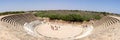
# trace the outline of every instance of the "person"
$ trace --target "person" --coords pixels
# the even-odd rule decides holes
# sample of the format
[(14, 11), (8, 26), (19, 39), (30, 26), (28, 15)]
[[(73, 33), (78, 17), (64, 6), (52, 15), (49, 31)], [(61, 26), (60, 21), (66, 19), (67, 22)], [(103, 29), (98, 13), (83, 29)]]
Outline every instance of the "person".
[(83, 25), (83, 27), (87, 27), (87, 25)]
[(54, 30), (54, 27), (51, 25), (50, 25), (52, 30)]

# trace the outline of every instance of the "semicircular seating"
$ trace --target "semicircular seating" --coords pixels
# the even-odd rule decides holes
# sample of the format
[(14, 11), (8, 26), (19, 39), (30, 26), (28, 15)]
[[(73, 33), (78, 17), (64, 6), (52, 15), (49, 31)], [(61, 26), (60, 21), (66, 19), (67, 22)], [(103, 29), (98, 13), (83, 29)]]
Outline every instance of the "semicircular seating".
[(108, 17), (105, 17), (100, 20), (94, 24), (94, 26), (97, 30), (97, 28), (103, 30), (103, 29), (106, 30), (112, 28), (109, 26), (116, 25), (118, 23), (120, 23), (120, 19), (115, 18), (110, 16), (106, 16)]
[(6, 26), (9, 28), (19, 30), (23, 30), (23, 27), (25, 23), (29, 23), (38, 19), (32, 14), (28, 13), (26, 14), (20, 14), (14, 15), (10, 15), (3, 17), (0, 19), (2, 23), (3, 22), (9, 24), (11, 25)]
[(120, 28), (120, 17), (116, 16), (108, 16), (104, 17), (98, 21), (93, 24), (94, 28), (93, 33), (89, 36), (86, 38), (90, 38), (92, 40), (119, 40), (120, 36), (119, 37), (120, 33), (119, 35), (120, 31), (119, 32)]
[(108, 16), (107, 16), (103, 18), (93, 24), (94, 27), (102, 26), (100, 25), (107, 27), (105, 26), (109, 26), (118, 22), (120, 22), (120, 20), (119, 19)]
[(20, 14), (18, 15), (12, 15), (1, 18), (2, 23), (3, 22), (6, 22), (12, 24), (13, 25), (17, 25), (15, 23), (19, 24), (19, 25), (23, 26), (26, 21), (28, 23), (37, 19), (35, 17), (33, 14)]
[[(92, 38), (93, 37), (93, 39), (97, 38), (97, 37), (100, 38), (101, 36), (103, 36), (103, 35), (109, 35), (110, 34), (110, 35), (113, 35), (113, 37), (116, 37), (116, 35), (120, 35), (119, 33), (116, 33), (116, 32), (120, 32), (120, 31), (118, 31), (120, 27), (118, 26), (120, 24), (120, 19), (117, 18), (113, 16), (106, 16), (106, 17), (104, 17), (98, 21), (93, 24), (94, 27), (93, 33), (90, 36), (87, 37)], [(3, 17), (0, 19), (1, 20), (1, 22), (7, 23), (14, 26), (8, 26), (8, 28), (15, 29), (15, 30), (21, 30), (24, 31), (24, 28), (23, 28), (25, 23), (31, 23), (32, 24), (31, 22), (35, 23), (33, 21), (38, 20), (33, 14), (18, 14), (18, 15), (9, 15), (9, 16), (5, 16), (5, 17)], [(118, 38), (120, 37), (117, 36)], [(116, 26), (116, 25), (118, 25)], [(117, 28), (115, 29), (115, 28)], [(23, 33), (23, 34), (25, 34)], [(115, 35), (115, 34), (117, 34)], [(101, 39), (100, 40), (101, 40)]]
[(10, 29), (14, 30), (10, 32), (13, 34), (14, 34), (14, 35), (22, 40), (33, 40), (37, 39), (35, 40), (40, 39), (42, 38), (39, 38), (32, 36), (28, 34), (27, 33), (24, 28), (24, 24), (27, 23), (29, 23), (33, 21), (38, 20), (33, 14), (28, 13), (26, 14), (22, 14), (8, 15), (6, 17), (6, 15), (1, 18), (0, 21), (3, 23), (1, 24), (5, 24), (3, 25), (9, 29)]

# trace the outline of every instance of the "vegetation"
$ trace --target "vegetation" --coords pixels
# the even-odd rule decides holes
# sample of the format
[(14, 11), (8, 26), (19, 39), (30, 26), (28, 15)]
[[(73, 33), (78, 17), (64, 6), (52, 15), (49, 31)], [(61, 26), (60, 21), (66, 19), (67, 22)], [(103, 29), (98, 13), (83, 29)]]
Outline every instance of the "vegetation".
[(85, 21), (89, 21), (89, 20), (93, 19), (97, 20), (101, 18), (101, 16), (99, 14), (93, 13), (94, 14), (90, 13), (79, 13), (79, 11), (75, 11), (77, 10), (70, 12), (72, 11), (59, 11), (61, 12), (57, 11), (59, 12), (55, 11), (40, 11), (35, 14), (36, 16), (41, 17), (47, 17), (51, 19), (52, 20), (57, 20), (55, 19), (59, 20), (70, 21), (74, 21), (72, 22), (76, 21), (81, 22)]
[(89, 21), (91, 19), (98, 19), (102, 18), (98, 15), (93, 16), (91, 15), (86, 15), (82, 16), (79, 14), (51, 14), (41, 13), (37, 13), (34, 15), (41, 17), (48, 17), (53, 20), (56, 19), (60, 20), (61, 18), (61, 20), (70, 21), (79, 21), (80, 22), (85, 21)]
[[(93, 20), (98, 20), (103, 17), (107, 15), (118, 15), (120, 14), (115, 14), (106, 12), (102, 12), (88, 11), (74, 10), (47, 10), (45, 11), (27, 11), (27, 12), (31, 13), (35, 12), (35, 14), (34, 15), (38, 17), (47, 17), (51, 19), (52, 20), (57, 20), (55, 19), (59, 20), (70, 21), (74, 21), (72, 22), (76, 21), (83, 22), (84, 21), (88, 21), (92, 19)], [(26, 13), (24, 12), (26, 11), (17, 11), (15, 12), (6, 12), (0, 13), (0, 15), (14, 14)]]
[(0, 13), (0, 15), (6, 15), (11, 14), (15, 14), (26, 13), (23, 11), (16, 11), (14, 12), (6, 12)]

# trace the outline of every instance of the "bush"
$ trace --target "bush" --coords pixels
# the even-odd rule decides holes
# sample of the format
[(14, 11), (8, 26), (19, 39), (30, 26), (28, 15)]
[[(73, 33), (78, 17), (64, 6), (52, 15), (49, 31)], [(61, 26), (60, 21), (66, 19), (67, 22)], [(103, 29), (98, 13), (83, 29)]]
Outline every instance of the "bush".
[(15, 14), (26, 13), (23, 11), (16, 11), (14, 12), (6, 12), (0, 13), (0, 15), (6, 15), (11, 14)]
[(61, 20), (59, 19), (66, 21), (73, 21), (73, 22), (77, 21), (81, 22), (86, 21), (88, 21), (93, 18), (95, 19), (99, 19), (100, 17), (101, 16), (97, 16), (85, 15), (81, 16), (80, 14), (52, 14), (40, 13), (38, 13), (34, 14), (40, 17), (48, 17), (52, 20), (56, 19)]
[[(58, 19), (58, 20), (71, 21), (80, 21), (78, 22), (88, 21), (92, 19), (100, 20), (99, 19), (103, 16), (99, 16), (101, 15), (105, 16), (109, 14), (110, 13), (104, 12), (96, 12), (92, 11), (94, 12), (87, 11), (73, 10), (68, 11), (70, 10), (58, 10), (60, 11), (55, 10), (53, 11), (35, 11), (38, 12), (34, 14), (35, 16), (40, 17), (47, 17), (51, 19), (52, 20)], [(0, 15), (14, 14), (25, 13), (24, 11), (18, 11), (16, 12), (8, 12), (0, 13)], [(112, 13), (111, 15), (113, 15)], [(34, 12), (34, 11), (33, 10), (33, 12)]]

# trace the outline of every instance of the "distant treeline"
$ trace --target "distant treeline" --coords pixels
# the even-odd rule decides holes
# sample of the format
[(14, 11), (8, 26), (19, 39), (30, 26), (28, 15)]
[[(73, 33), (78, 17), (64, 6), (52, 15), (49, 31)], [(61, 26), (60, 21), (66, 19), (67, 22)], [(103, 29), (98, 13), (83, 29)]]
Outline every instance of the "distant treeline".
[(15, 14), (26, 13), (23, 11), (15, 11), (13, 12), (6, 12), (0, 13), (0, 15), (6, 15), (11, 14)]
[(41, 17), (47, 17), (51, 19), (52, 20), (57, 20), (55, 19), (59, 20), (70, 21), (80, 21), (78, 22), (88, 21), (92, 19), (97, 19), (97, 20), (101, 18), (101, 16), (99, 15), (93, 15), (92, 14), (90, 15), (91, 14), (87, 15), (73, 14), (61, 14), (51, 13), (53, 14), (49, 13), (37, 13), (34, 15)]
[(47, 11), (37, 11), (37, 13), (35, 15), (39, 17), (47, 17), (53, 20), (57, 20), (55, 19), (59, 20), (70, 21), (79, 21), (80, 22), (94, 20), (98, 20), (107, 15), (118, 15), (116, 14), (104, 12), (100, 12), (88, 11), (74, 10), (49, 10)]
[[(74, 10), (46, 10), (42, 11), (27, 11), (27, 13), (34, 13), (35, 16), (40, 17), (47, 17), (51, 19), (52, 20), (57, 20), (55, 19), (59, 20), (70, 21), (79, 21), (80, 22), (92, 20), (98, 20), (103, 17), (107, 15), (118, 15), (120, 14), (115, 14), (106, 12), (102, 12), (88, 11)], [(26, 13), (26, 11), (17, 11), (15, 12), (6, 12), (0, 13), (0, 15), (14, 14)]]

